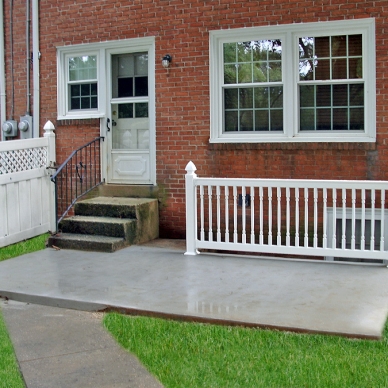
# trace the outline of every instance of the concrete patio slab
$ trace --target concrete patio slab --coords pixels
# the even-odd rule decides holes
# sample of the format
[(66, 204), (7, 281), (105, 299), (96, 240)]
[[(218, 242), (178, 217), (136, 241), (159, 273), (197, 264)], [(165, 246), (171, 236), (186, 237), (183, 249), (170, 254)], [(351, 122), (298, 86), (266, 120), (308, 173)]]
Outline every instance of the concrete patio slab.
[(138, 313), (192, 320), (275, 328), (288, 330), (327, 333), (358, 337), (380, 338), (388, 313), (388, 268), (379, 266), (276, 259), (203, 254), (196, 256), (185, 256), (181, 244), (157, 241), (150, 245), (134, 246), (112, 253), (102, 253), (47, 249), (0, 263), (0, 296), (23, 302), (90, 311), (116, 310), (128, 313)]

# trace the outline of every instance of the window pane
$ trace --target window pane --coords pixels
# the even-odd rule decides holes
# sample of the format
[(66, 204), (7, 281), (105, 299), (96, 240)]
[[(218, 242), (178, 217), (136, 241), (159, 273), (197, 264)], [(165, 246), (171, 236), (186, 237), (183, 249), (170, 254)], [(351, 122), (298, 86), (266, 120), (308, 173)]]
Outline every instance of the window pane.
[(225, 43), (223, 46), (224, 59), (224, 63), (235, 63), (236, 61), (236, 43)]
[(235, 89), (225, 89), (224, 92), (224, 103), (225, 109), (237, 109), (238, 107), (238, 90), (237, 88)]
[(246, 88), (242, 89), (243, 88), (239, 89), (239, 95), (240, 99), (239, 104), (240, 109), (252, 109), (253, 107), (253, 89), (251, 88)]
[(327, 60), (317, 59), (315, 63), (315, 79), (318, 80), (328, 80), (331, 78), (330, 75), (330, 60)]
[(357, 130), (363, 130), (364, 128), (364, 109), (362, 108), (352, 108), (349, 110), (350, 114), (350, 129)]
[(364, 106), (364, 85), (362, 84), (350, 84), (349, 87), (349, 105), (352, 106)]
[(135, 75), (139, 76), (144, 75), (148, 77), (148, 54), (144, 53), (143, 54), (137, 55), (135, 55)]
[(269, 88), (265, 87), (261, 87), (263, 88), (256, 88), (254, 89), (255, 101), (255, 108), (260, 109), (267, 109), (269, 105)]
[(137, 118), (144, 117), (148, 117), (148, 103), (136, 103), (135, 106), (135, 117)]
[(347, 39), (346, 35), (341, 35), (343, 36), (335, 36), (331, 37), (331, 47), (332, 57), (342, 57), (347, 55), (347, 42), (346, 44)]
[(302, 85), (304, 86), (300, 86), (300, 107), (310, 107), (315, 106), (315, 89), (316, 87), (312, 85)]
[(135, 96), (148, 96), (148, 77), (136, 77), (135, 80)]
[(336, 130), (347, 130), (348, 128), (348, 109), (339, 108), (337, 109), (333, 109), (333, 122), (335, 123), (333, 129)]
[(253, 110), (249, 110), (251, 111), (242, 111), (240, 117), (240, 130), (243, 131), (253, 131)]
[(251, 42), (245, 42), (241, 43), (237, 43), (237, 51), (238, 61), (239, 63), (244, 62), (251, 62), (252, 60), (252, 55)]
[(271, 126), (270, 130), (273, 131), (283, 131), (283, 111), (281, 110), (271, 110), (270, 115), (271, 122)]
[(333, 106), (343, 106), (347, 107), (348, 105), (348, 85), (344, 84), (346, 85), (333, 85)]
[(283, 88), (281, 87), (271, 87), (270, 90), (270, 107), (273, 108), (282, 108), (283, 106)]
[(301, 109), (300, 112), (300, 130), (303, 131), (308, 131), (315, 130), (315, 110), (313, 109)]
[(332, 129), (331, 125), (332, 121), (331, 114), (331, 109), (317, 109), (316, 116), (317, 122), (316, 129), (319, 130), (330, 130)]
[(360, 34), (358, 35), (350, 35), (348, 36), (349, 56), (362, 56), (362, 35)]
[(128, 97), (132, 97), (133, 95), (133, 78), (131, 77), (128, 77), (124, 78), (118, 78), (118, 93), (117, 97), (119, 98)]
[(224, 68), (224, 83), (227, 84), (233, 84), (237, 83), (237, 65), (225, 65)]
[(69, 79), (71, 81), (76, 81), (96, 79), (97, 77), (97, 60), (96, 56), (83, 56), (79, 57), (72, 57), (68, 59)]
[(255, 113), (255, 131), (268, 131), (269, 127), (269, 111), (265, 110), (256, 110)]
[(82, 109), (94, 109), (98, 108), (97, 101), (98, 101), (97, 96), (97, 83), (92, 83), (90, 84), (76, 84), (70, 85), (69, 89), (70, 107), (71, 110)]
[(118, 118), (122, 119), (123, 118), (133, 118), (133, 105), (132, 103), (128, 103), (126, 104), (119, 104), (118, 107)]
[(325, 36), (327, 37), (316, 37), (314, 40), (315, 55), (319, 58), (328, 58), (330, 55), (330, 41), (329, 37)]
[(251, 83), (252, 81), (252, 66), (249, 62), (249, 64), (239, 64), (238, 67), (238, 83)]
[(266, 40), (229, 43), (223, 45), (224, 73), (224, 84), (245, 83), (270, 82), (282, 82), (282, 51), (281, 40)]
[[(364, 98), (364, 84), (336, 84), (332, 85), (300, 85), (300, 130), (360, 130), (364, 129), (363, 119), (364, 120), (363, 112)], [(313, 122), (316, 117), (316, 123)], [(354, 109), (354, 113), (350, 112)]]
[(238, 131), (238, 111), (226, 111), (225, 114), (225, 132), (236, 131)]
[(324, 107), (332, 106), (331, 105), (331, 86), (329, 85), (319, 85), (316, 87), (317, 97), (317, 106)]
[(346, 79), (348, 78), (347, 73), (347, 60), (345, 59), (335, 59), (337, 60), (333, 61), (332, 70), (332, 79)]

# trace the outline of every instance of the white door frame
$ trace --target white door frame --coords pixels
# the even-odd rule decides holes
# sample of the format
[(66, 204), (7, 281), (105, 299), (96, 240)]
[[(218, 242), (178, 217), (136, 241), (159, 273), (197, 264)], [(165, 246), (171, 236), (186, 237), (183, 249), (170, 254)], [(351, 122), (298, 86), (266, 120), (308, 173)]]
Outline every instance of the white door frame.
[[(108, 179), (109, 175), (108, 173), (112, 136), (112, 132), (107, 129), (108, 125), (112, 128), (111, 106), (112, 98), (112, 68), (111, 57), (115, 54), (121, 54), (141, 52), (148, 52), (148, 62), (149, 116), (149, 123), (150, 145), (149, 151), (150, 155), (150, 178), (149, 182), (142, 182), (142, 184), (156, 185), (156, 123), (155, 114), (155, 41), (154, 37), (148, 37), (144, 38), (138, 38), (125, 40), (120, 46), (120, 40), (112, 47), (107, 46), (105, 58), (106, 64), (105, 69), (106, 91), (105, 95), (106, 113), (105, 117), (100, 120), (100, 130), (101, 136), (105, 137), (101, 150), (102, 176), (108, 184)], [(108, 118), (110, 119), (110, 123), (108, 124)]]

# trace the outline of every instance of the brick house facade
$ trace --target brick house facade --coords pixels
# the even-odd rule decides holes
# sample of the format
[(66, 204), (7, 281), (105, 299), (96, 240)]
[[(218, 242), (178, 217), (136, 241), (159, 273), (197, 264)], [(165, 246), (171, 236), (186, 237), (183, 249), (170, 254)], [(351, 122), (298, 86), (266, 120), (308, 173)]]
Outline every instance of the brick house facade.
[[(276, 0), (252, 1), (233, 0), (201, 1), (175, 0), (135, 0), (130, 2), (100, 1), (41, 0), (38, 7), (39, 19), (40, 129), (48, 119), (55, 124), (57, 139), (57, 162), (61, 162), (76, 148), (99, 135), (105, 136), (106, 121), (110, 114), (109, 88), (102, 85), (108, 73), (98, 74), (98, 114), (70, 115), (66, 97), (61, 96), (67, 86), (58, 73), (64, 70), (66, 58), (87, 55), (97, 57), (99, 69), (109, 55), (119, 57), (135, 41), (146, 42), (152, 73), (148, 86), (154, 90), (147, 96), (154, 128), (151, 163), (155, 165), (149, 181), (161, 189), (160, 232), (162, 237), (183, 238), (185, 231), (185, 201), (184, 178), (186, 164), (191, 160), (196, 164), (199, 176), (334, 179), (388, 179), (388, 115), (388, 5), (387, 1), (335, 0), (326, 1)], [(221, 74), (227, 62), (220, 47), (247, 41), (281, 43), (283, 77), (273, 80), (270, 74), (263, 84), (266, 89), (280, 90), (284, 100), (279, 109), (285, 132), (274, 133), (257, 126), (244, 133), (243, 125), (227, 134), (227, 118), (247, 111), (258, 112), (239, 103), (226, 115), (227, 105), (221, 104), (223, 90), (228, 90), (228, 83), (211, 68), (216, 61)], [(296, 38), (303, 36), (314, 37), (315, 31), (334, 45), (332, 37), (346, 36), (348, 50), (339, 58), (348, 61), (348, 74), (342, 84), (334, 74), (334, 59), (330, 57), (332, 65), (328, 83), (316, 76), (314, 97), (319, 100), (319, 86), (329, 87), (334, 102), (328, 103), (327, 111), (342, 114), (346, 109), (350, 118), (358, 108), (364, 119), (362, 128), (355, 126), (349, 117), (347, 130), (338, 132), (334, 126), (324, 138), (314, 139), (317, 129), (306, 137), (298, 137), (302, 132), (295, 128), (300, 121), (301, 107), (298, 99), (303, 87), (291, 69), (298, 63)], [(17, 121), (26, 112), (26, 0), (4, 0), (3, 5), (7, 120), (12, 114)], [(350, 102), (340, 111), (336, 104), (333, 90), (346, 84), (348, 100), (354, 84), (362, 85), (364, 98), (356, 107)], [(248, 81), (228, 82), (239, 92), (262, 90), (259, 81), (253, 78)], [(362, 61), (362, 76), (351, 76), (352, 62), (358, 55)], [(351, 41), (359, 36), (362, 54), (351, 51)], [(172, 56), (170, 68), (164, 68), (161, 62), (166, 53)], [(261, 111), (274, 122), (277, 114), (267, 107)], [(318, 116), (320, 103), (316, 102), (309, 112)], [(271, 66), (267, 49), (267, 69)], [(239, 58), (232, 66), (242, 66)], [(35, 70), (30, 66), (31, 80)], [(141, 98), (132, 103), (145, 103)], [(307, 59), (313, 64), (315, 56)], [(335, 119), (328, 119), (335, 127)], [(31, 90), (37, 87), (31, 81)], [(138, 52), (135, 46), (130, 52)], [(254, 62), (251, 58), (244, 63)]]

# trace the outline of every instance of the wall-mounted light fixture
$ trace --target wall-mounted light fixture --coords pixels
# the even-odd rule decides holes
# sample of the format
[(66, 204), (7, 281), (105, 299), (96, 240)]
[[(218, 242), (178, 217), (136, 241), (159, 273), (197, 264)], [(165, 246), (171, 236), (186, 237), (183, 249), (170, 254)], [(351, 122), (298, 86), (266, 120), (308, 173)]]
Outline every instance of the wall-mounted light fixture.
[(166, 55), (162, 58), (162, 66), (165, 68), (169, 68), (170, 64), (170, 63), (172, 60), (172, 59), (171, 55), (168, 54)]

